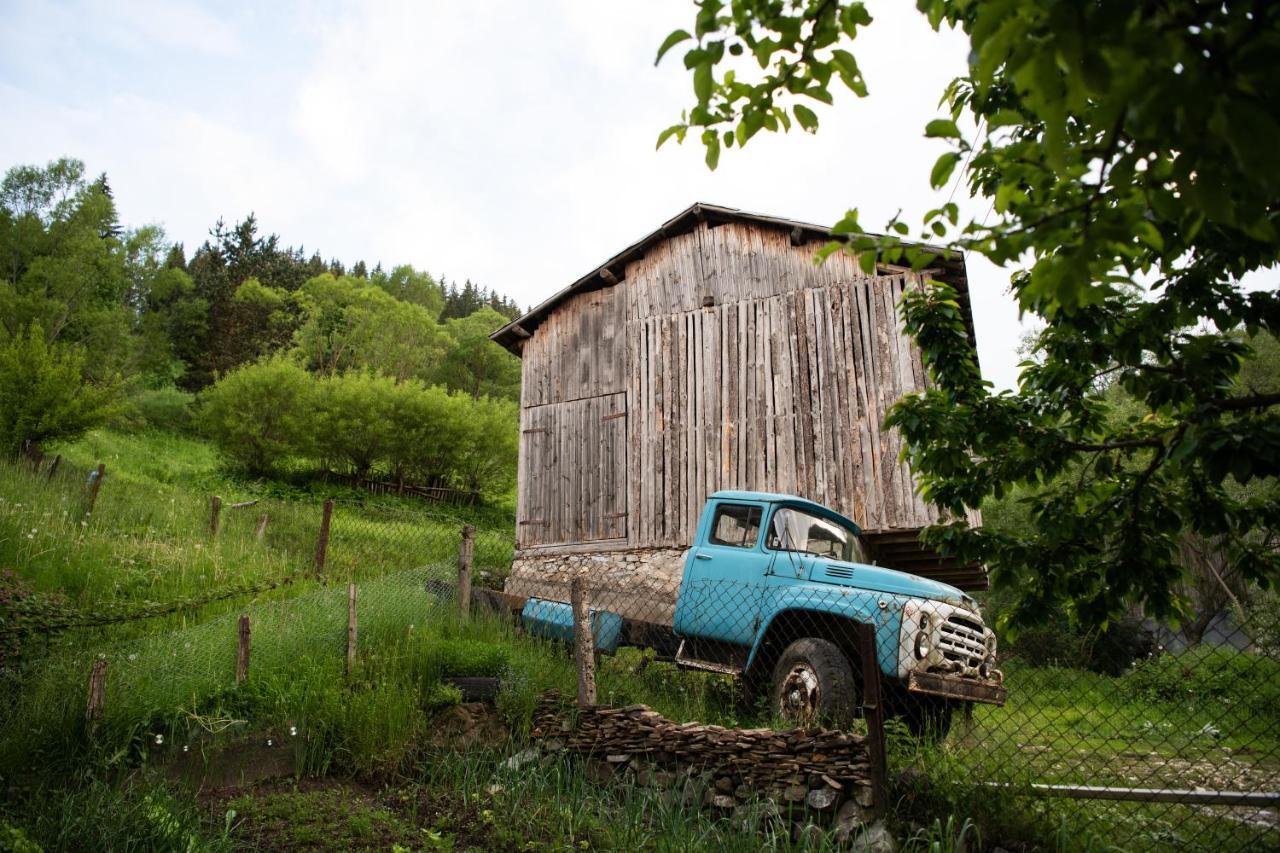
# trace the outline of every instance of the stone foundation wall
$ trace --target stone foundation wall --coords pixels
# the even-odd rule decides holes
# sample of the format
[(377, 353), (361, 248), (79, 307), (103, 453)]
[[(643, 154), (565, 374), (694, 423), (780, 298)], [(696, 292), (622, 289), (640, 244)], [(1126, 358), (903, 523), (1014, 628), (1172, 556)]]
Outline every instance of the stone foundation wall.
[(658, 548), (551, 554), (517, 554), (504, 587), (505, 592), (515, 595), (561, 601), (569, 601), (569, 585), (574, 574), (583, 573), (588, 579), (592, 606), (618, 613), (626, 618), (670, 626), (688, 549)]

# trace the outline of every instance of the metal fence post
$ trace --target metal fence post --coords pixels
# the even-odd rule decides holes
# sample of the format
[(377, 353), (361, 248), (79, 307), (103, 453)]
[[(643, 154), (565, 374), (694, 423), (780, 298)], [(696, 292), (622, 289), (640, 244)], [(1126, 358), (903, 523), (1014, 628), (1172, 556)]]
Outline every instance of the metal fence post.
[(107, 664), (106, 658), (98, 658), (92, 665), (89, 681), (85, 716), (86, 724), (91, 732), (103, 715), (105, 707), (105, 687)]
[(593, 634), (590, 619), (589, 603), (585, 577), (579, 574), (574, 576), (571, 582), (571, 602), (573, 618), (575, 659), (578, 678), (578, 707), (590, 707), (596, 704), (595, 664)]
[(315, 556), (315, 568), (317, 572), (323, 571), (326, 563), (331, 521), (334, 504), (333, 499), (328, 499), (323, 505), (322, 518)]
[(872, 791), (872, 808), (877, 816), (883, 816), (887, 803), (887, 777), (884, 714), (882, 703), (881, 671), (877, 660), (876, 647), (876, 630), (873, 624), (859, 623), (856, 628), (860, 651), (863, 688), (862, 706), (868, 732), (867, 738)]
[(351, 582), (348, 586), (348, 616), (346, 662), (346, 672), (349, 676), (355, 667), (357, 646), (357, 585)]
[(91, 475), (91, 480), (89, 488), (89, 493), (88, 506), (86, 510), (86, 515), (92, 514), (96, 505), (96, 502), (102, 481), (105, 475), (105, 463), (99, 463), (96, 469)]
[(238, 626), (237, 651), (235, 675), (235, 680), (237, 685), (244, 683), (247, 679), (250, 653), (250, 620), (248, 615), (243, 614), (239, 617)]
[(210, 499), (210, 511), (209, 534), (211, 539), (216, 539), (220, 531), (220, 515), (222, 507), (222, 500), (220, 496), (216, 495), (212, 495)]
[(470, 612), (475, 528), (471, 525), (465, 525), (462, 529), (462, 536), (459, 555), (458, 584), (458, 602), (460, 611), (463, 616), (467, 616)]

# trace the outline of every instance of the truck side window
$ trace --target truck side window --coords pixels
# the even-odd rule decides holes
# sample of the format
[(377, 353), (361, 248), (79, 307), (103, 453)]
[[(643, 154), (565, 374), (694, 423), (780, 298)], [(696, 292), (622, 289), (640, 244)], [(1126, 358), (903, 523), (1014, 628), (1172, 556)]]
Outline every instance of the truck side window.
[(754, 547), (758, 539), (763, 511), (761, 507), (755, 506), (724, 504), (717, 509), (712, 525), (709, 540), (710, 544), (733, 547), (750, 548)]

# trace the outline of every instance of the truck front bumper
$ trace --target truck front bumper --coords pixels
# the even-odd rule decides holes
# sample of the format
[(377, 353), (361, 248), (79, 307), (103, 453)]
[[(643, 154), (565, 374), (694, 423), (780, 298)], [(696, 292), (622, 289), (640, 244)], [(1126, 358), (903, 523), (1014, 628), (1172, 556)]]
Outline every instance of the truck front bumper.
[(978, 679), (950, 674), (912, 671), (908, 676), (907, 686), (908, 692), (935, 696), (962, 701), (986, 703), (1000, 706), (1005, 703), (1008, 691), (998, 681)]

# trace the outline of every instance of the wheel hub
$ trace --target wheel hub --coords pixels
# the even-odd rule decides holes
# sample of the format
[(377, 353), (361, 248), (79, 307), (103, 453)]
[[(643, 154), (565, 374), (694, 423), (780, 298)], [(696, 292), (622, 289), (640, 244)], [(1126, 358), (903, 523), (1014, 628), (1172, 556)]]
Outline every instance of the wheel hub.
[(780, 694), (780, 710), (783, 716), (804, 721), (815, 719), (818, 715), (820, 698), (819, 682), (816, 671), (810, 665), (801, 663), (792, 667), (783, 682)]

